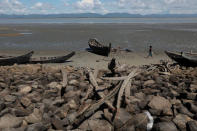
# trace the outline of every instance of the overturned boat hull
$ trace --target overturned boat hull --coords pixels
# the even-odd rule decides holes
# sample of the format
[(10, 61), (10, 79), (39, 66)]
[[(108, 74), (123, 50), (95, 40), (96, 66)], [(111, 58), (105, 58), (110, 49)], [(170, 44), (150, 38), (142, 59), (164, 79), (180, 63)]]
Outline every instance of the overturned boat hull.
[(63, 63), (67, 60), (71, 58), (71, 57), (75, 55), (75, 52), (71, 52), (70, 54), (64, 56), (52, 57), (51, 59), (39, 60), (32, 60), (34, 59), (30, 60), (31, 65), (32, 64), (34, 64), (41, 63), (39, 64), (52, 63)]
[(89, 46), (92, 50), (93, 53), (104, 56), (108, 56), (110, 52), (111, 48), (111, 44), (108, 45), (110, 46), (104, 46), (101, 44), (95, 39), (90, 39), (88, 42)]
[(171, 58), (171, 59), (175, 61), (180, 65), (190, 67), (197, 67), (197, 55), (194, 55), (186, 53), (178, 53), (167, 51), (164, 52)]
[(24, 64), (29, 63), (30, 59), (34, 52), (32, 51), (28, 53), (20, 56), (12, 57), (11, 57), (0, 59), (0, 66), (12, 65), (17, 64)]

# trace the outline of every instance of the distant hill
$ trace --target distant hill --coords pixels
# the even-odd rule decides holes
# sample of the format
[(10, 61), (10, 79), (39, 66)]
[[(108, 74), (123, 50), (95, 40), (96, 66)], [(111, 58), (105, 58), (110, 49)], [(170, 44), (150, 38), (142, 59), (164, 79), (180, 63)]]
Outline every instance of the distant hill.
[(137, 14), (121, 13), (110, 13), (102, 15), (103, 14), (91, 13), (80, 13), (78, 14), (45, 14), (37, 14), (21, 15), (14, 15), (0, 14), (0, 18), (182, 18), (193, 17), (197, 17), (197, 14), (157, 14), (143, 15)]

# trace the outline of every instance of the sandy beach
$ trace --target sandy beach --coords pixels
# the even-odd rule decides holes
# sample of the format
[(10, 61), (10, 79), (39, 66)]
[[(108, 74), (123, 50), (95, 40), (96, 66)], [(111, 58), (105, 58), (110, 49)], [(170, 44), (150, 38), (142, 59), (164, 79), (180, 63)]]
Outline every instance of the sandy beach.
[[(157, 53), (153, 53), (153, 57), (146, 58), (146, 57), (148, 53), (146, 52), (142, 53), (138, 52), (129, 52), (121, 51), (114, 53), (113, 51), (109, 56), (109, 57), (102, 56), (86, 51), (76, 51), (76, 54), (67, 61), (65, 63), (49, 64), (50, 65), (59, 66), (66, 65), (70, 65), (76, 67), (89, 67), (99, 69), (105, 69), (112, 58), (115, 58), (117, 63), (118, 64), (120, 65), (124, 64), (134, 66), (144, 65), (153, 64), (159, 64), (160, 62), (160, 60), (164, 60), (171, 61), (164, 53), (164, 52)], [(47, 52), (42, 52), (36, 51), (32, 57), (34, 58), (41, 57), (45, 57), (58, 56), (65, 55), (69, 53), (68, 51), (64, 52), (51, 52), (53, 51)], [(9, 55), (13, 56), (20, 55), (25, 53), (27, 52), (21, 51), (12, 51), (14, 52), (8, 51), (2, 51), (0, 55)]]

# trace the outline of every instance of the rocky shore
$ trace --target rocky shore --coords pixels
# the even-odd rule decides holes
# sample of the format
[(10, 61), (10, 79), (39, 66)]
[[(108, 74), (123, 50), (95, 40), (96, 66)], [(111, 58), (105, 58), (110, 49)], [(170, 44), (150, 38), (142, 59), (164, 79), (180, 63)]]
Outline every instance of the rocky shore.
[(101, 131), (119, 130), (122, 131), (144, 131), (148, 130), (165, 131), (175, 131), (179, 130), (183, 131), (187, 130), (192, 131), (197, 131), (197, 68), (187, 68), (171, 65), (160, 64), (154, 65), (136, 66), (121, 65), (115, 69), (117, 74), (112, 76), (110, 71), (106, 70), (83, 68), (78, 68), (70, 66), (64, 66), (60, 67), (40, 65), (17, 65), (0, 67), (0, 130), (5, 131), (36, 131), (71, 130), (80, 131), (84, 130)]

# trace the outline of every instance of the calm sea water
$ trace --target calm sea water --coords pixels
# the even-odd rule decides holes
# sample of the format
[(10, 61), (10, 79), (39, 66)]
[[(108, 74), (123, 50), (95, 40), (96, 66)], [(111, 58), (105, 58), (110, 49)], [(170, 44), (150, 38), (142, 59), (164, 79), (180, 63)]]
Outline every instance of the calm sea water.
[(13, 24), (36, 23), (46, 23), (50, 24), (57, 23), (61, 24), (62, 23), (145, 23), (149, 24), (160, 23), (197, 23), (197, 18), (43, 18), (45, 19), (39, 18), (4, 18), (0, 18), (0, 24)]

